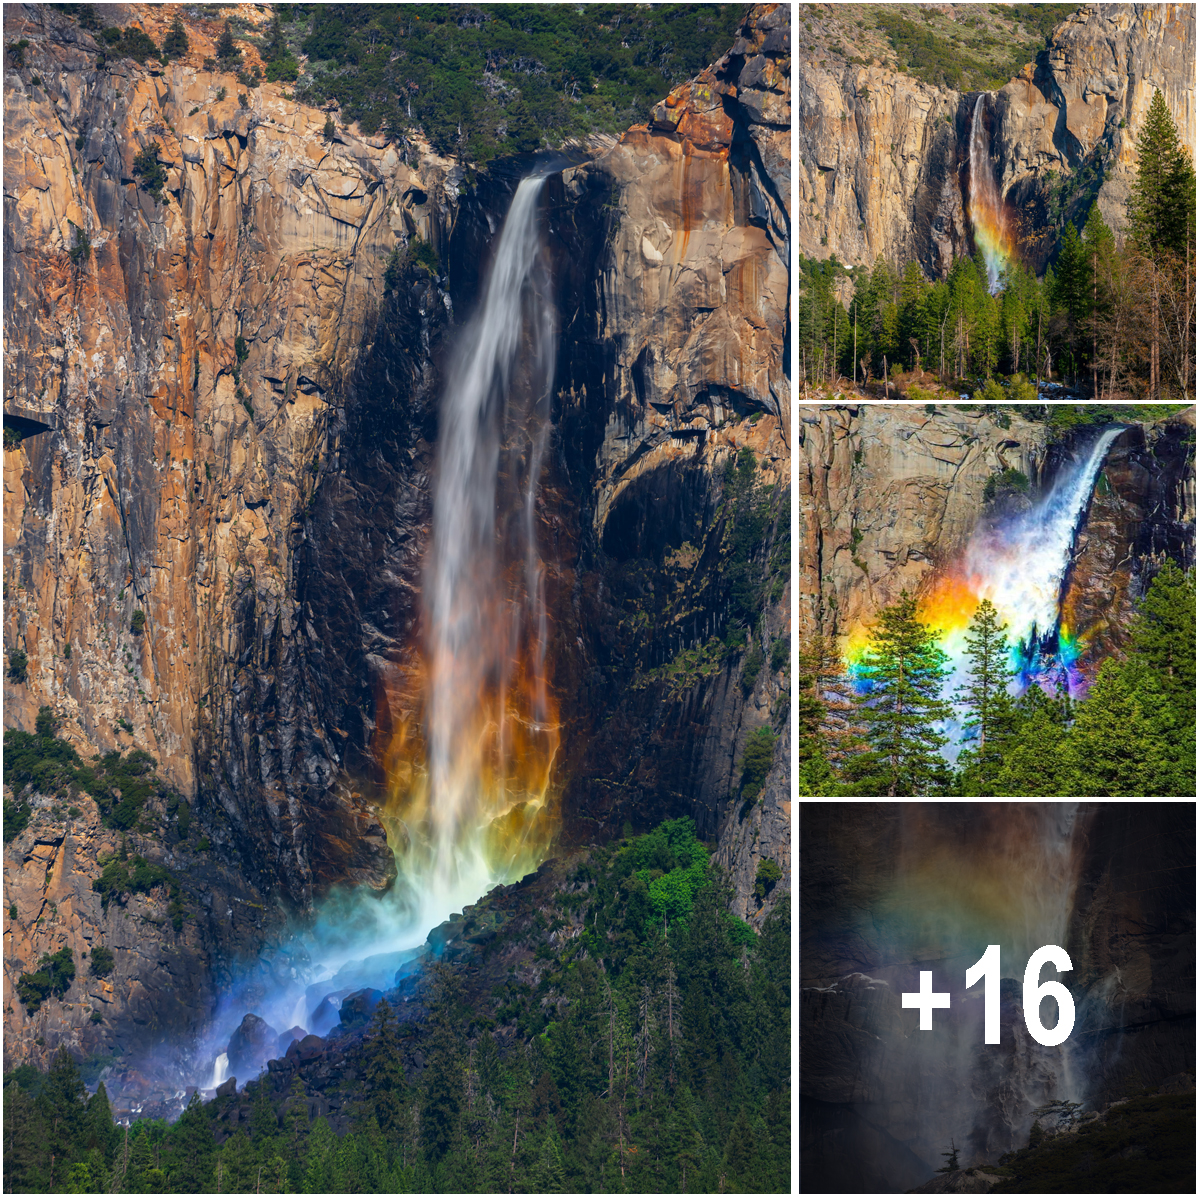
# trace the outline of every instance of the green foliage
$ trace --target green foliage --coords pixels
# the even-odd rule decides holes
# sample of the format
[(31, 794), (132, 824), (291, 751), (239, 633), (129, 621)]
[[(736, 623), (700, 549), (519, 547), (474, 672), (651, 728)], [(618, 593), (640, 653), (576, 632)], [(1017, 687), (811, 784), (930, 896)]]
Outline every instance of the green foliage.
[(130, 895), (148, 893), (160, 885), (167, 885), (169, 892), (168, 914), (177, 933), (181, 931), (183, 918), (182, 897), (177, 878), (168, 869), (149, 863), (142, 855), (136, 855), (131, 859), (112, 858), (104, 863), (100, 877), (93, 881), (92, 890), (100, 894), (104, 910), (113, 899), (123, 907)]
[(1030, 490), (1030, 479), (1017, 468), (1007, 468), (990, 477), (985, 485), (983, 499), (987, 504), (1016, 495), (1027, 495)]
[(111, 53), (117, 56), (130, 58), (140, 64), (144, 64), (147, 58), (160, 58), (160, 50), (154, 41), (139, 27), (132, 25), (122, 32), (118, 27), (107, 27), (102, 32), (102, 37), (108, 45)]
[(779, 673), (788, 663), (790, 645), (788, 637), (782, 636), (773, 640), (771, 650), (770, 668), (773, 673)]
[[(986, 599), (981, 602), (969, 627), (966, 646), (968, 662), (967, 680), (955, 695), (955, 700), (965, 706), (963, 742), (973, 745), (973, 750), (960, 758), (963, 788), (970, 795), (976, 787), (985, 790), (992, 785), (1001, 764), (1000, 739), (1007, 733), (1011, 733), (1013, 706), (1007, 688), (1011, 678), (1007, 626), (1001, 622), (992, 603)], [(1028, 491), (1028, 480), (1022, 475), (1024, 490)]]
[[(532, 974), (511, 975), (493, 988), (494, 1019), (485, 996), (468, 1008), (461, 987), (471, 974), (446, 966), (433, 977), (422, 1032), (400, 1024), (387, 1001), (377, 1008), (360, 1049), (348, 1056), (340, 1094), (351, 1126), (338, 1135), (323, 1118), (310, 1125), (303, 1081), (295, 1072), (289, 1096), (273, 1074), (250, 1087), (248, 1122), (228, 1133), (228, 1101), (191, 1102), (175, 1125), (146, 1120), (115, 1128), (102, 1085), (89, 1100), (77, 1066), (63, 1055), (48, 1074), (23, 1066), (5, 1077), (5, 1186), (24, 1191), (62, 1190), (66, 1164), (87, 1164), (90, 1184), (108, 1191), (183, 1194), (311, 1189), (327, 1194), (598, 1192), (620, 1190), (623, 1140), (626, 1191), (719, 1191), (722, 1183), (753, 1193), (787, 1191), (790, 1165), (790, 908), (777, 904), (758, 933), (729, 914), (730, 894), (688, 821), (672, 821), (622, 847), (593, 850), (579, 863), (571, 888), (547, 898), (499, 933), (509, 947), (548, 948)], [(665, 920), (650, 911), (648, 885), (675, 872), (699, 876), (687, 912)], [(551, 938), (542, 920), (554, 931), (570, 924), (579, 935)], [(418, 1049), (424, 1069), (405, 1071)], [(93, 1078), (104, 1059), (82, 1065)]]
[(68, 255), (73, 265), (78, 266), (90, 256), (91, 246), (87, 231), (69, 221), (73, 234), (73, 244), (68, 251)]
[(1189, 153), (1179, 140), (1178, 133), (1161, 91), (1156, 90), (1138, 138), (1138, 170), (1129, 201), (1130, 235), (1135, 244), (1147, 257), (1158, 258), (1165, 252), (1183, 256), (1195, 245), (1195, 174)]
[(309, 71), (298, 90), (300, 99), (319, 107), (336, 100), (347, 123), (356, 121), (368, 135), (384, 129), (395, 136), (414, 126), (424, 132), (436, 151), (482, 162), (498, 155), (529, 152), (546, 140), (552, 143), (601, 131), (616, 133), (647, 117), (649, 107), (727, 51), (744, 11), (730, 5), (666, 5), (614, 10), (604, 6), (551, 6), (484, 4), (472, 8), (435, 4), (380, 6), (333, 4), (299, 10), (307, 29), (299, 47), (309, 60)]
[(249, 347), (242, 334), (236, 335), (234, 345), (237, 362), (239, 366), (245, 361), (249, 354)]
[(4, 450), (11, 450), (19, 448), (22, 443), (23, 438), (19, 430), (14, 425), (4, 425)]
[(226, 98), (227, 90), (223, 85), (215, 93), (215, 97), (216, 102), (220, 103)]
[(249, 108), (249, 101), (247, 96), (243, 93), (238, 93), (238, 99), (239, 107), (243, 109)]
[(227, 19), (218, 40), (216, 49), (218, 58), (222, 63), (227, 65), (237, 61), (241, 58), (241, 52), (235, 44), (229, 22)]
[(1133, 1099), (1109, 1109), (1103, 1120), (1085, 1125), (1070, 1139), (1031, 1135), (1028, 1147), (1004, 1158), (1005, 1177), (990, 1190), (1001, 1193), (1084, 1194), (1093, 1191), (1167, 1194), (1194, 1191), (1195, 1159), (1195, 1092), (1182, 1095), (1158, 1095)]
[(28, 657), (25, 651), (19, 647), (14, 647), (9, 651), (7, 676), (15, 683), (24, 684), (28, 679)]
[(331, 114), (327, 116), (323, 126), (322, 135), (324, 141), (328, 143), (332, 141), (336, 132), (336, 128)]
[(299, 77), (300, 68), (297, 60), (292, 54), (288, 53), (270, 61), (267, 65), (265, 79), (270, 82), (280, 81), (289, 82), (295, 82)]
[(937, 731), (937, 723), (950, 718), (953, 709), (941, 696), (942, 682), (948, 673), (946, 654), (938, 647), (936, 633), (917, 618), (917, 600), (904, 591), (896, 604), (883, 608), (876, 619), (861, 666), (860, 677), (867, 687), (860, 699), (858, 717), (865, 729), (869, 749), (856, 756), (847, 769), (847, 778), (853, 787), (852, 794), (899, 796), (925, 795), (943, 784), (949, 775), (940, 751), (947, 739)]
[(159, 143), (154, 141), (135, 156), (132, 167), (133, 173), (139, 180), (139, 186), (160, 203), (164, 202), (163, 191), (168, 179), (166, 169), (158, 162)]
[(146, 617), (143, 610), (137, 609), (132, 613), (130, 630), (136, 635), (141, 635), (144, 631), (146, 623)]
[(440, 265), (437, 254), (432, 245), (421, 237), (419, 233), (413, 233), (405, 247), (395, 246), (391, 251), (385, 271), (384, 279), (385, 287), (390, 292), (398, 288), (405, 277), (413, 267), (419, 267), (435, 278), (440, 270)]
[(778, 737), (769, 726), (763, 726), (753, 732), (747, 740), (739, 766), (741, 781), (740, 795), (744, 804), (757, 800), (763, 789), (773, 760), (774, 750)]
[(756, 872), (754, 894), (760, 900), (764, 900), (769, 894), (782, 877), (782, 871), (778, 864), (771, 858), (761, 859)]
[(73, 786), (86, 791), (97, 801), (104, 823), (113, 828), (128, 829), (135, 823), (146, 801), (159, 787), (159, 782), (151, 773), (157, 763), (146, 751), (134, 749), (124, 756), (118, 751), (113, 751), (89, 765), (82, 764), (75, 750), (69, 743), (54, 736), (52, 712), (45, 707), (39, 714), (37, 735), (10, 729), (4, 732), (4, 783), (18, 794), (28, 785), (44, 795), (69, 796)]
[(751, 644), (744, 663), (741, 678), (742, 691), (748, 695), (753, 691), (765, 662), (765, 658), (757, 639), (752, 637)]
[(76, 972), (73, 953), (69, 947), (65, 946), (56, 953), (43, 955), (37, 971), (19, 976), (17, 991), (22, 1003), (30, 1015), (36, 1012), (42, 1003), (51, 996), (64, 996), (74, 980)]
[(7, 53), (12, 59), (15, 66), (21, 70), (25, 67), (25, 50), (29, 47), (30, 43), (28, 39), (22, 39), (8, 44), (6, 48)]
[(90, 958), (90, 971), (93, 976), (102, 977), (111, 973), (115, 964), (114, 955), (110, 949), (102, 945), (93, 947)]
[(162, 53), (169, 59), (183, 58), (189, 51), (189, 41), (180, 17), (176, 15), (173, 20), (171, 27), (163, 42)]

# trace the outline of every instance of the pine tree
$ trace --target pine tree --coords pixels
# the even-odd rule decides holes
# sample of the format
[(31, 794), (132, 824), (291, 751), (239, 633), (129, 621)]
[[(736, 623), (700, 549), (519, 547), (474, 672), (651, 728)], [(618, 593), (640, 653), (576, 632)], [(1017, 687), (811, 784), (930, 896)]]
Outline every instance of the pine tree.
[(397, 1135), (401, 1127), (408, 1093), (404, 1071), (398, 1019), (386, 999), (381, 999), (374, 1012), (370, 1029), (364, 1043), (366, 1102), (384, 1136), (391, 1139)]
[(948, 780), (948, 767), (939, 752), (948, 739), (937, 731), (936, 723), (952, 718), (953, 708), (941, 698), (941, 683), (947, 675), (948, 656), (939, 648), (935, 632), (918, 619), (916, 599), (905, 591), (897, 603), (882, 609), (871, 632), (860, 675), (870, 690), (860, 698), (859, 719), (866, 729), (866, 740), (871, 748), (848, 764), (847, 773), (855, 795), (922, 796)]
[(1180, 146), (1177, 130), (1161, 91), (1156, 90), (1137, 142), (1138, 168), (1128, 204), (1131, 243), (1150, 265), (1150, 378), (1149, 399), (1155, 403), (1161, 396), (1161, 329), (1163, 273), (1170, 255), (1190, 260), (1194, 250), (1194, 222), (1195, 188), (1194, 169), (1185, 148)]
[(1013, 707), (1011, 726), (999, 739), (1000, 763), (991, 794), (1002, 796), (1052, 796), (1073, 794), (1065, 752), (1073, 706), (1064, 691), (1051, 698), (1039, 685), (1029, 688)]
[(1196, 596), (1194, 568), (1185, 573), (1174, 560), (1168, 559), (1155, 577), (1139, 606), (1139, 611), (1130, 631), (1132, 648), (1161, 676), (1163, 689), (1176, 709), (1183, 726), (1194, 726), (1196, 702), (1195, 659)]
[(725, 1190), (731, 1192), (754, 1193), (761, 1190), (758, 1184), (758, 1170), (759, 1154), (753, 1130), (744, 1108), (740, 1108), (731, 1127), (726, 1143), (723, 1164), (725, 1179)]
[(1181, 146), (1176, 126), (1160, 90), (1156, 89), (1144, 123), (1137, 140), (1137, 172), (1128, 205), (1131, 237), (1142, 253), (1153, 258), (1167, 252), (1186, 254), (1188, 234), (1194, 220), (1194, 171), (1185, 147)]
[(1093, 398), (1099, 398), (1100, 392), (1099, 379), (1100, 369), (1099, 332), (1108, 314), (1111, 304), (1107, 280), (1111, 277), (1112, 261), (1116, 252), (1113, 233), (1104, 221), (1097, 203), (1093, 201), (1083, 232), (1086, 256), (1089, 264), (1091, 293), (1088, 311), (1088, 324), (1091, 340), (1090, 360)]
[(267, 41), (263, 51), (263, 58), (268, 64), (274, 60), (283, 57), (287, 52), (287, 46), (282, 31), (282, 25), (277, 13), (273, 18), (269, 27)]
[(229, 22), (226, 21), (216, 46), (218, 59), (224, 62), (236, 59), (241, 57), (241, 53), (235, 44)]
[(958, 1158), (958, 1149), (954, 1144), (953, 1138), (950, 1151), (942, 1153), (941, 1157), (947, 1160), (945, 1165), (938, 1169), (938, 1173), (948, 1173), (956, 1171), (960, 1169)]
[(170, 59), (176, 59), (185, 57), (189, 50), (189, 42), (186, 31), (178, 14), (174, 19), (169, 31), (163, 41), (162, 46), (162, 53)]
[(1008, 661), (1009, 649), (1006, 630), (991, 602), (985, 599), (981, 602), (969, 627), (967, 641), (968, 675), (966, 684), (957, 691), (955, 699), (966, 706), (964, 741), (977, 743), (977, 749), (960, 758), (960, 767), (968, 778), (963, 780), (962, 793), (966, 795), (988, 795), (1000, 763), (1000, 746), (998, 738), (1011, 724), (1012, 706), (1007, 687), (1011, 677)]
[(433, 1007), (434, 1033), (431, 1039), (423, 1080), (425, 1100), (422, 1112), (422, 1142), (429, 1160), (435, 1163), (447, 1154), (454, 1140), (462, 1107), (462, 1074), (457, 1040), (452, 1023), (455, 984), (449, 972), (440, 971), (438, 975), (437, 998)]

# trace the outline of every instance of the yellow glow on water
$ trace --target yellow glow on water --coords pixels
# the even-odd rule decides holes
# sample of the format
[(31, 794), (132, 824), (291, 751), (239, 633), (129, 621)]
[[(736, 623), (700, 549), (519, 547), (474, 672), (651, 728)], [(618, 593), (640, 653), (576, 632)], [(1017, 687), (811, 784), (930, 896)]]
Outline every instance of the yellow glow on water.
[[(382, 690), (377, 740), (387, 779), (387, 799), (381, 818), (402, 876), (430, 881), (444, 862), (447, 838), (461, 873), (484, 877), (486, 882), (517, 879), (537, 868), (549, 852), (559, 827), (557, 794), (551, 783), (560, 742), (558, 711), (544, 673), (530, 668), (531, 648), (527, 646), (502, 687), (493, 681), (473, 695), (460, 695), (457, 727), (460, 731), (443, 785), (453, 794), (433, 797), (424, 724), (428, 707), (428, 669), (418, 649), (406, 670)], [(457, 814), (450, 829), (439, 824), (439, 813)]]

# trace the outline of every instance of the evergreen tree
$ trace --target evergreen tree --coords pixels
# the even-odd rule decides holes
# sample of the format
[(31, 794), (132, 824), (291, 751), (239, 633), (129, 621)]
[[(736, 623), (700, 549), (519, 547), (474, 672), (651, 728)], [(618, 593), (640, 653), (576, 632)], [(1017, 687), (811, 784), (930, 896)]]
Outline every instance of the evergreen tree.
[(1131, 644), (1134, 652), (1142, 657), (1160, 676), (1163, 690), (1178, 713), (1181, 725), (1194, 728), (1196, 703), (1195, 648), (1196, 610), (1195, 569), (1184, 572), (1174, 560), (1168, 559), (1155, 577), (1139, 606), (1139, 612), (1131, 629)]
[(952, 718), (953, 708), (941, 698), (942, 681), (947, 675), (947, 655), (939, 648), (935, 632), (918, 619), (916, 599), (905, 591), (898, 602), (880, 611), (863, 657), (861, 677), (869, 689), (860, 699), (859, 719), (866, 728), (866, 740), (872, 749), (854, 758), (848, 769), (853, 795), (922, 796), (948, 779), (947, 765), (939, 752), (948, 739), (936, 730), (937, 723)]
[(189, 41), (185, 29), (178, 14), (173, 20), (171, 27), (162, 44), (162, 53), (170, 59), (177, 59), (185, 57), (189, 50)]
[(744, 1108), (740, 1108), (730, 1130), (726, 1143), (723, 1162), (723, 1173), (725, 1177), (725, 1190), (730, 1192), (753, 1193), (760, 1191), (757, 1168), (760, 1154), (751, 1124), (746, 1115)]
[(368, 1109), (374, 1116), (383, 1135), (390, 1139), (398, 1134), (402, 1125), (408, 1091), (405, 1079), (398, 1021), (394, 1011), (385, 999), (381, 999), (373, 1015), (372, 1023), (363, 1047), (364, 1059), (365, 1099)]
[(282, 25), (277, 13), (272, 19), (268, 32), (267, 41), (263, 51), (263, 57), (265, 62), (269, 63), (284, 56), (288, 52), (285, 38), (282, 32)]
[(1051, 796), (1071, 794), (1065, 755), (1072, 704), (1062, 690), (1052, 698), (1036, 685), (1027, 690), (1014, 706), (1011, 727), (1000, 738), (1000, 765), (995, 777), (992, 794), (1000, 796)]
[(436, 1163), (449, 1151), (456, 1135), (459, 1115), (462, 1108), (462, 1074), (458, 1051), (459, 1043), (452, 1024), (451, 1013), (455, 985), (450, 973), (443, 971), (438, 974), (438, 1001), (435, 1007), (437, 1025), (431, 1043), (423, 1079), (425, 1098), (421, 1116), (423, 1146), (430, 1161)]
[(1100, 331), (1110, 312), (1111, 298), (1108, 282), (1112, 275), (1112, 264), (1116, 252), (1113, 234), (1103, 219), (1097, 203), (1093, 201), (1084, 229), (1084, 251), (1088, 262), (1091, 292), (1088, 307), (1088, 332), (1091, 342), (1089, 359), (1092, 377), (1092, 395), (1099, 399), (1101, 370), (1100, 353)]
[(969, 627), (967, 642), (968, 671), (966, 684), (957, 691), (955, 699), (966, 706), (964, 726), (964, 742), (974, 743), (977, 748), (960, 757), (962, 795), (988, 795), (1000, 765), (1000, 744), (998, 737), (1011, 725), (1012, 705), (1007, 689), (1011, 676), (1006, 629), (991, 602), (985, 599), (981, 602)]
[(537, 1161), (533, 1173), (532, 1190), (541, 1193), (557, 1194), (565, 1191), (565, 1172), (561, 1144), (554, 1119), (550, 1118), (547, 1122), (544, 1134), (541, 1139)]
[(241, 52), (235, 44), (228, 20), (224, 24), (222, 32), (218, 40), (216, 49), (218, 59), (225, 63), (241, 58)]
[(1166, 252), (1185, 255), (1194, 219), (1195, 194), (1194, 173), (1186, 148), (1181, 145), (1176, 126), (1160, 90), (1156, 90), (1137, 141), (1137, 171), (1129, 201), (1130, 235), (1140, 251), (1148, 257), (1155, 258)]

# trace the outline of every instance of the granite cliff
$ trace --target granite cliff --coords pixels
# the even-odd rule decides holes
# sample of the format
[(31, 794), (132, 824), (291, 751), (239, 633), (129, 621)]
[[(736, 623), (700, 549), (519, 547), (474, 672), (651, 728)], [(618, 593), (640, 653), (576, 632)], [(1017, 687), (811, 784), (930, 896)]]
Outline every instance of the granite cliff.
[[(244, 939), (221, 924), (176, 939), (177, 962), (161, 977), (138, 966), (139, 936), (90, 893), (98, 853), (116, 846), (87, 801), (76, 818), (36, 796), (30, 827), (5, 849), (18, 917), (5, 951), (7, 1053), (41, 1063), (61, 1044), (87, 1055), (134, 1052), (153, 1041), (121, 1024), (131, 1001), (118, 994), (97, 1023), (82, 1005), (82, 982), (43, 1005), (35, 1031), (11, 988), (45, 951), (103, 941), (117, 949), (119, 978), (137, 979), (158, 1030), (195, 1030), (228, 958), (261, 946), (335, 883), (386, 889), (395, 871), (378, 812), (384, 789), (375, 737), (380, 667), (401, 657), (414, 621), (426, 535), (441, 372), (455, 319), (474, 305), (484, 251), (528, 162), (498, 162), (476, 173), (413, 142), (324, 131), (325, 114), (295, 104), (276, 83), (240, 91), (236, 78), (202, 68), (221, 22), (183, 12), (192, 52), (169, 66), (114, 58), (99, 67), (95, 37), (57, 9), (29, 4), (5, 9), (5, 40), (30, 43), (5, 74), (6, 424), (24, 437), (5, 453), (5, 646), (27, 655), (25, 679), (5, 678), (6, 725), (29, 730), (47, 705), (83, 756), (139, 746), (154, 755), (162, 781), (190, 801), (194, 828), (183, 844), (164, 806), (160, 832), (131, 832), (129, 847), (196, 879), (184, 907), (251, 905)], [(734, 875), (737, 912), (758, 923), (790, 884), (786, 738), (778, 741), (760, 805), (735, 804), (745, 740), (759, 726), (785, 722), (786, 674), (772, 648), (787, 635), (787, 305), (789, 38), (786, 7), (751, 9), (728, 56), (677, 91), (616, 145), (595, 145), (550, 180), (545, 208), (561, 310), (553, 460), (544, 483), (542, 540), (556, 548), (550, 580), (555, 676), (566, 732), (559, 778), (565, 838), (594, 839), (688, 812)], [(756, 569), (762, 618), (718, 655), (701, 652), (724, 613), (728, 467), (754, 451), (751, 492), (769, 511)], [(165, 33), (163, 11), (112, 5), (105, 18)], [(765, 905), (753, 893), (757, 863), (772, 856), (784, 873)], [(157, 197), (133, 161), (150, 148), (166, 178)], [(45, 890), (47, 846), (71, 865)], [(167, 901), (161, 892), (120, 911), (152, 917)], [(418, 261), (421, 244), (434, 250), (436, 269)], [(60, 916), (33, 923), (51, 899)]]
[[(827, 634), (844, 634), (908, 591), (917, 595), (938, 570), (951, 564), (989, 508), (984, 494), (989, 479), (1008, 469), (1018, 470), (1036, 487), (1053, 478), (1088, 432), (1056, 435), (1045, 425), (1004, 411), (909, 405), (801, 405), (798, 427), (800, 638), (822, 626)], [(1095, 654), (1120, 649), (1128, 623), (1155, 570), (1168, 555), (1186, 567), (1194, 561), (1194, 408), (1157, 421), (1131, 423), (1113, 444), (1076, 538), (1065, 581), (1063, 608), (1074, 628), (1088, 629)]]
[[(797, 81), (796, 117), (800, 132), (796, 240), (802, 255), (870, 266), (879, 254), (892, 261), (917, 260), (930, 278), (943, 277), (954, 257), (973, 250), (968, 218), (968, 143), (977, 94), (934, 86), (897, 70), (884, 48), (865, 59), (852, 53), (865, 38), (854, 26), (857, 12), (837, 5), (812, 6), (809, 51)], [(1162, 91), (1185, 144), (1196, 154), (1194, 7), (1183, 4), (1084, 4), (1053, 31), (1046, 49), (998, 91), (984, 94), (989, 152), (1004, 201), (1016, 221), (1021, 254), (1040, 273), (1056, 245), (1044, 235), (1049, 207), (1065, 203), (1067, 214), (1081, 223), (1094, 197), (1112, 228), (1126, 224), (1125, 205), (1135, 167), (1135, 134), (1157, 88)], [(979, 23), (975, 5), (943, 8), (966, 28)], [(920, 23), (921, 9), (896, 6), (894, 12)], [(1065, 176), (1074, 178), (1064, 194), (1058, 190)]]

